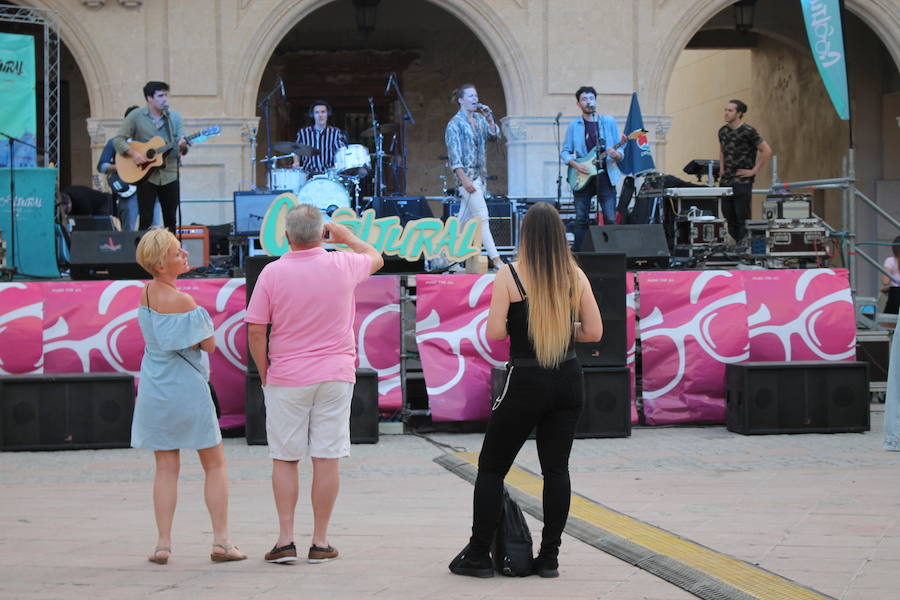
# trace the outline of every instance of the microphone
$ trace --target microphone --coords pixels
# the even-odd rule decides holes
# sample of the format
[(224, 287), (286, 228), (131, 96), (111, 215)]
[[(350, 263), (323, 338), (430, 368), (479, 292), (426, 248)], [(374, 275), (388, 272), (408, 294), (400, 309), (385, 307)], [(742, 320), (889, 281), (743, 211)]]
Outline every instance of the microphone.
[(486, 105), (480, 103), (476, 103), (476, 108), (482, 111), (489, 113), (491, 112), (490, 108)]
[(393, 72), (389, 75), (389, 77), (385, 90), (384, 95), (387, 96), (389, 95), (390, 91), (391, 84), (395, 76)]
[(280, 75), (279, 77), (280, 89), (282, 98), (285, 98), (286, 96), (283, 79)]
[(555, 118), (555, 122), (558, 126), (561, 116), (562, 116), (562, 112), (558, 112), (558, 113)]

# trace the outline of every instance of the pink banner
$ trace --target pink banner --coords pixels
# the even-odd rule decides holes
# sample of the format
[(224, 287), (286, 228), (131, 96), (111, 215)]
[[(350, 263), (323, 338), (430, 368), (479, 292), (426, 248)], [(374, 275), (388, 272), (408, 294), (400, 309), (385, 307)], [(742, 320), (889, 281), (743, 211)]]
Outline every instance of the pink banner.
[(357, 367), (374, 369), (378, 372), (379, 408), (382, 415), (389, 416), (395, 415), (402, 409), (402, 389), (400, 379), (400, 281), (397, 275), (385, 275), (370, 278), (357, 288), (356, 297), (356, 313), (354, 326), (357, 337)]
[(427, 388), (432, 419), (436, 421), (486, 420), (490, 413), (490, 376), (492, 367), (502, 365), (508, 358), (508, 340), (498, 342), (487, 338), (485, 329), (494, 275), (417, 275), (416, 338)]
[(43, 301), (40, 288), (33, 284), (17, 283), (0, 283), (0, 375), (39, 373), (42, 371), (42, 347)]
[(856, 333), (854, 308), (846, 269), (809, 269), (811, 270), (741, 271), (747, 295), (747, 301), (750, 343), (750, 361), (855, 360)]
[(636, 319), (635, 286), (634, 273), (626, 272), (625, 278), (626, 290), (626, 340), (627, 352), (626, 363), (629, 368), (630, 374), (630, 391), (631, 421), (634, 425), (639, 422), (639, 417), (635, 401), (636, 383)]
[(699, 272), (644, 272), (639, 274), (644, 414), (647, 424), (659, 424), (697, 422), (723, 422), (725, 413), (725, 365), (749, 359), (746, 300), (741, 277), (727, 271), (703, 271)]

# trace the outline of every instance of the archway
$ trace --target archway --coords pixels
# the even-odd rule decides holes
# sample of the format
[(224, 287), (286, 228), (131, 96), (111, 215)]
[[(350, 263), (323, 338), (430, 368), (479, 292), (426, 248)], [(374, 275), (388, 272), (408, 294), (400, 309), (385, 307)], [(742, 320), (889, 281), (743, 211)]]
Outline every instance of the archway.
[[(454, 185), (445, 167), (443, 132), (447, 121), (458, 109), (449, 99), (450, 89), (469, 80), (477, 85), (480, 99), (502, 115), (509, 103), (499, 70), (488, 49), (465, 23), (436, 3), (407, 0), (382, 0), (378, 5), (374, 30), (366, 35), (358, 31), (352, 0), (337, 0), (319, 5), (282, 36), (265, 66), (256, 98), (264, 98), (280, 75), (284, 81), (287, 98), (283, 101), (277, 93), (270, 106), (270, 132), (272, 140), (293, 140), (297, 129), (310, 123), (306, 114), (310, 101), (320, 98), (330, 101), (336, 111), (330, 122), (348, 133), (350, 143), (374, 146), (368, 132), (370, 121), (368, 99), (372, 98), (378, 120), (387, 126), (384, 149), (394, 155), (385, 165), (386, 194), (403, 192), (402, 143), (406, 141), (405, 194), (415, 196), (441, 196), (445, 176), (448, 185)], [(488, 150), (489, 188), (495, 193), (506, 193), (507, 170), (505, 145), (491, 143)], [(392, 90), (384, 91), (391, 72), (397, 73), (398, 82), (415, 124), (408, 122), (404, 137), (400, 132), (405, 111)], [(258, 159), (266, 156), (265, 121), (260, 122)], [(265, 174), (258, 168), (257, 181)]]
[[(666, 171), (677, 174), (690, 158), (715, 158), (719, 155), (715, 132), (721, 125), (721, 111), (728, 98), (739, 97), (751, 106), (746, 120), (760, 130), (778, 157), (778, 180), (793, 181), (842, 176), (842, 161), (848, 152), (849, 126), (837, 118), (806, 44), (806, 34), (799, 5), (767, 0), (758, 0), (753, 31), (744, 37), (734, 31), (730, 2), (716, 3), (721, 9), (702, 24), (696, 24), (683, 52), (673, 53), (667, 81), (665, 112), (673, 116), (673, 125), (668, 137)], [(900, 186), (900, 132), (891, 120), (900, 108), (900, 85), (895, 52), (898, 38), (878, 38), (878, 29), (868, 26), (869, 19), (877, 17), (878, 3), (866, 3), (866, 12), (858, 16), (854, 11), (863, 4), (848, 1), (845, 28), (856, 162), (856, 185), (870, 198), (887, 203), (892, 197), (888, 190)], [(858, 242), (884, 241), (895, 234), (868, 209), (857, 203), (855, 232)], [(840, 193), (833, 190), (813, 193), (814, 211), (836, 228), (845, 228)], [(864, 265), (857, 273), (857, 284), (863, 296), (873, 294), (878, 273)], [(764, 188), (772, 184), (771, 164), (758, 175), (755, 187)], [(882, 30), (896, 15), (883, 14)], [(759, 215), (759, 201), (755, 201), (754, 214)]]

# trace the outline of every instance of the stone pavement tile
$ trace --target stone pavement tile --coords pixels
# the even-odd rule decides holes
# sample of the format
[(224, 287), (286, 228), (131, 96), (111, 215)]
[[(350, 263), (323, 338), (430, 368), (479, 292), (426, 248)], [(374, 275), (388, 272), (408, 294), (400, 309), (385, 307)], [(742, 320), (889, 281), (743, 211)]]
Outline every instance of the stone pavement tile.
[(880, 536), (838, 535), (834, 535), (810, 533), (801, 533), (787, 532), (779, 542), (780, 545), (787, 546), (817, 546), (846, 547), (874, 548), (878, 546), (881, 540)]
[(844, 514), (837, 520), (833, 514), (811, 514), (790, 529), (792, 533), (802, 534), (806, 533), (826, 535), (882, 536), (887, 528), (884, 517), (877, 515), (866, 515)]
[(877, 548), (848, 546), (798, 546), (776, 545), (769, 553), (769, 557), (776, 559), (791, 559), (795, 558), (820, 559), (863, 560), (871, 559), (876, 552)]

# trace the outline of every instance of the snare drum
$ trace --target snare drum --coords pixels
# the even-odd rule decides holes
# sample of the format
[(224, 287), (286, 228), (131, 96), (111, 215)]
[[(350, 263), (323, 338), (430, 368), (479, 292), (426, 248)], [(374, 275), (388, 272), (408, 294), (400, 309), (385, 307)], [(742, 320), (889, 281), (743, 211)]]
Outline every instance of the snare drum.
[(349, 176), (363, 176), (368, 173), (371, 163), (370, 155), (368, 149), (362, 145), (354, 144), (338, 149), (335, 156), (335, 170), (342, 175)]
[(307, 181), (307, 173), (300, 169), (273, 169), (270, 174), (270, 189), (289, 191), (297, 195)]
[(303, 187), (297, 196), (300, 203), (309, 204), (316, 206), (321, 210), (325, 211), (331, 206), (338, 208), (350, 208), (350, 198), (346, 189), (339, 183), (324, 175), (317, 175), (308, 181)]

